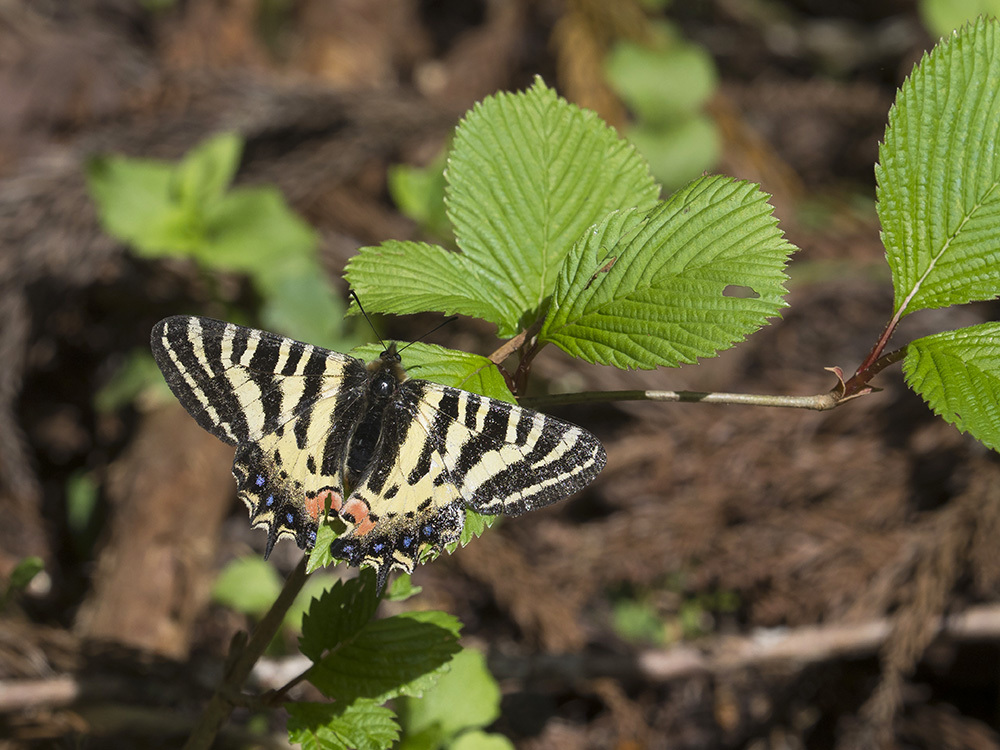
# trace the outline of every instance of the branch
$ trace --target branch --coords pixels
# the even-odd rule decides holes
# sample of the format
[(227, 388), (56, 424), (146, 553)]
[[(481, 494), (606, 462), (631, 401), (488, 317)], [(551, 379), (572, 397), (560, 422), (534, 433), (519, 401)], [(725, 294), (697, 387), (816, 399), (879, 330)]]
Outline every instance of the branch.
[[(535, 655), (528, 659), (490, 657), (490, 669), (498, 680), (513, 678), (525, 680), (578, 682), (581, 678), (614, 677), (660, 683), (736, 670), (791, 663), (798, 666), (876, 653), (891, 634), (895, 620), (883, 618), (865, 622), (800, 627), (796, 629), (776, 628), (762, 629), (752, 635), (710, 638), (706, 646), (683, 644), (663, 649), (647, 649), (631, 656), (586, 654), (552, 655)], [(939, 618), (935, 635), (955, 641), (997, 641), (1000, 637), (1000, 604), (972, 607), (957, 615)]]
[(795, 396), (737, 393), (719, 393), (687, 391), (630, 390), (589, 392), (558, 394), (520, 399), (518, 404), (534, 408), (541, 408), (573, 404), (633, 401), (692, 402), (722, 404), (734, 404), (805, 409), (820, 411), (828, 410), (837, 407), (844, 399), (836, 387), (829, 392), (812, 396)]
[(237, 651), (231, 651), (229, 664), (222, 682), (203, 712), (195, 729), (184, 746), (184, 750), (208, 750), (212, 746), (222, 724), (226, 721), (236, 701), (229, 697), (238, 693), (256, 663), (281, 627), (284, 617), (307, 578), (306, 567), (308, 556), (304, 555), (299, 564), (289, 576), (280, 594), (270, 609), (254, 630), (248, 641)]

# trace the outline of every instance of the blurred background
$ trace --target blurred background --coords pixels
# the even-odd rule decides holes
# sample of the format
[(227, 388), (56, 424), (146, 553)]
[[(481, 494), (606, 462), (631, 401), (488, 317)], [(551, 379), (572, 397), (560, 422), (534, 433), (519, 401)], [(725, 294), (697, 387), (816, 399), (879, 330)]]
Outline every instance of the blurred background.
[[(723, 355), (693, 368), (634, 373), (581, 364), (548, 349), (535, 362), (536, 387), (563, 390), (657, 388), (813, 395), (834, 385), (826, 366), (854, 372), (892, 312), (892, 292), (874, 208), (874, 162), (896, 88), (938, 37), (989, 5), (893, 0), (614, 0), (8, 0), (0, 4), (0, 734), (0, 747), (177, 747), (215, 685), (229, 639), (265, 610), (301, 552), (286, 540), (263, 565), (264, 534), (250, 529), (230, 474), (232, 450), (201, 430), (167, 393), (147, 351), (151, 325), (171, 313), (203, 314), (267, 328), (344, 351), (371, 335), (345, 316), (343, 266), (359, 247), (395, 238), (450, 242), (442, 203), (444, 154), (454, 125), (476, 101), (499, 90), (524, 89), (538, 74), (570, 101), (594, 110), (641, 148), (666, 193), (707, 171), (761, 183), (790, 241), (797, 245), (784, 318)], [(603, 405), (573, 410), (573, 420), (600, 435), (609, 464), (592, 487), (566, 502), (509, 522), (413, 575), (424, 591), (407, 605), (451, 611), (464, 622), (464, 643), (482, 650), (501, 691), (501, 715), (488, 727), (520, 748), (1000, 748), (1000, 467), (996, 455), (933, 416), (891, 368), (875, 382), (884, 390), (828, 414), (684, 404)], [(975, 305), (913, 316), (897, 340), (996, 318), (996, 305)], [(282, 746), (282, 716), (240, 714), (228, 730), (225, 747)], [(499, 345), (491, 326), (464, 319), (431, 336), (449, 347), (487, 354)], [(413, 340), (441, 320), (430, 315), (377, 321), (383, 335)], [(294, 622), (270, 658), (276, 670), (295, 649)]]

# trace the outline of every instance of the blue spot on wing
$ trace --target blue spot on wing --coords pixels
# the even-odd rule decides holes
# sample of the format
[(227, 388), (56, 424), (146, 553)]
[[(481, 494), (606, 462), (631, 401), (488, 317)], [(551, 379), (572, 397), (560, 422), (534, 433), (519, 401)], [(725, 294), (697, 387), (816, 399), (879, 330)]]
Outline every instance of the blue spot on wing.
[(255, 479), (256, 486), (261, 487), (265, 484), (265, 478), (262, 474), (258, 474)]

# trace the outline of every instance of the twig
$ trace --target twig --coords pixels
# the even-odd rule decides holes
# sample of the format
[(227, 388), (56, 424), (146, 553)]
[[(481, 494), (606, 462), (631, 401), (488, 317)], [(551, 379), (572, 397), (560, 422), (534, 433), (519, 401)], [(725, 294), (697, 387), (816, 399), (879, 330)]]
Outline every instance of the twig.
[(630, 401), (692, 402), (722, 404), (735, 404), (806, 409), (821, 411), (832, 409), (840, 404), (843, 399), (836, 390), (812, 396), (795, 396), (739, 393), (719, 393), (688, 391), (633, 390), (586, 392), (561, 394), (524, 398), (519, 401), (521, 405), (536, 408), (558, 406), (570, 404)]
[(256, 663), (272, 640), (283, 622), (284, 617), (307, 578), (306, 567), (308, 556), (303, 556), (301, 562), (289, 576), (280, 594), (270, 609), (258, 624), (250, 638), (234, 657), (220, 685), (202, 714), (197, 725), (184, 746), (184, 750), (207, 750), (211, 747), (220, 728), (231, 712), (234, 702), (229, 696), (238, 692)]
[[(872, 654), (878, 651), (892, 631), (893, 620), (885, 618), (861, 623), (810, 626), (793, 629), (766, 629), (748, 636), (714, 638), (704, 646), (680, 645), (664, 649), (649, 649), (627, 658), (616, 655), (566, 655), (534, 656), (527, 660), (494, 656), (490, 660), (491, 670), (498, 679), (517, 678), (522, 680), (565, 681), (611, 676), (625, 679), (629, 678), (661, 683), (703, 675), (783, 663), (804, 665), (841, 658)], [(941, 619), (937, 624), (936, 635), (955, 641), (995, 641), (1000, 639), (1000, 604), (971, 607), (962, 613)]]

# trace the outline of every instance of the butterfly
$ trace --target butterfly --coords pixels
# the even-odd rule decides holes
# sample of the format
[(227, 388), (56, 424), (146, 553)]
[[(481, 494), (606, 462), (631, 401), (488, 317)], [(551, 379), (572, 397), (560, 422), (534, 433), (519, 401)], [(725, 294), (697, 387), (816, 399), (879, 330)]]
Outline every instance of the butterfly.
[(170, 388), (198, 424), (236, 449), (233, 470), (240, 498), (247, 504), (252, 526), (267, 529), (266, 559), (279, 538), (291, 535), (302, 549), (311, 549), (329, 508), (348, 528), (331, 546), (333, 556), (355, 566), (371, 566), (382, 589), (392, 568), (411, 572), (426, 545), (437, 550), (460, 539), (467, 509), (486, 515), (515, 515), (556, 502), (588, 485), (605, 466), (606, 454), (596, 436), (567, 422), (499, 400), (425, 380), (408, 378), (394, 344), (371, 362), (263, 331), (202, 317), (173, 316), (156, 323), (151, 335), (152, 352)]

